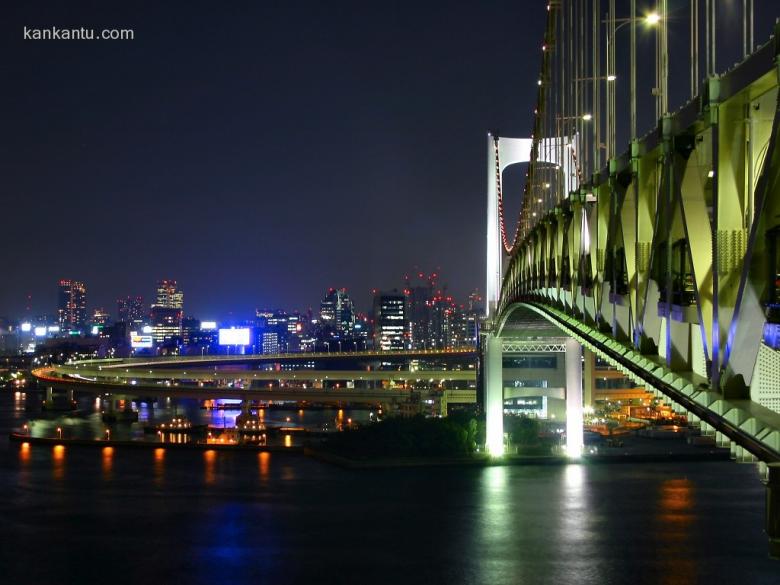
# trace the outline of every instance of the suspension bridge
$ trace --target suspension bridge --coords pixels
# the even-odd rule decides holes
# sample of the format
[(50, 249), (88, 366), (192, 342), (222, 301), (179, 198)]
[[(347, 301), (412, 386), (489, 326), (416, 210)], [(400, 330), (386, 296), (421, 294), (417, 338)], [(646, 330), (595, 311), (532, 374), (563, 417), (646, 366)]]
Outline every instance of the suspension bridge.
[[(754, 43), (755, 13), (753, 1), (734, 2), (726, 24), (722, 2), (690, 0), (684, 18), (663, 0), (651, 12), (639, 14), (635, 0), (619, 3), (628, 14), (620, 15), (615, 0), (550, 0), (542, 42), (532, 132), (529, 138), (507, 138), (491, 132), (487, 139), (487, 308), (481, 348), (488, 451), (499, 457), (504, 451), (504, 388), (501, 354), (509, 341), (538, 341), (566, 334), (566, 436), (568, 453), (577, 458), (583, 445), (582, 353), (591, 351), (664, 400), (739, 461), (757, 462), (768, 489), (767, 529), (772, 554), (780, 557), (780, 166), (778, 80), (780, 73), (780, 26), (762, 45)], [(509, 234), (503, 172), (519, 162), (527, 165), (516, 232)], [(734, 66), (717, 70), (727, 27), (728, 43), (740, 53)], [(689, 42), (688, 52), (670, 57), (670, 31), (674, 26)], [(621, 28), (628, 32), (628, 52), (618, 51)], [(641, 50), (643, 67), (636, 64)]]

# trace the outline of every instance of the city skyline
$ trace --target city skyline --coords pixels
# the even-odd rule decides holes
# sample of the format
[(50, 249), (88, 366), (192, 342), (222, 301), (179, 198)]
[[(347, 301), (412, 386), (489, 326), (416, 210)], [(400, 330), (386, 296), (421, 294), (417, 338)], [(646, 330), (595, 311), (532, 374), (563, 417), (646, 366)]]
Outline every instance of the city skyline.
[[(378, 292), (396, 292), (414, 297), (410, 281), (416, 278), (421, 283), (428, 282), (435, 296), (451, 301), (461, 308), (467, 307), (475, 298), (481, 295), (479, 287), (473, 287), (463, 298), (449, 293), (448, 285), (438, 282), (439, 273), (414, 272), (411, 278), (408, 272), (393, 285), (383, 288), (373, 288), (365, 295), (368, 300), (364, 305), (354, 301), (356, 297), (348, 287), (334, 286), (323, 288), (320, 293), (312, 292), (312, 298), (318, 299), (304, 306), (282, 305), (277, 306), (258, 303), (242, 312), (231, 310), (224, 312), (206, 309), (198, 311), (189, 309), (190, 295), (184, 305), (183, 316), (194, 316), (200, 318), (217, 320), (227, 323), (250, 319), (255, 316), (257, 311), (266, 310), (302, 313), (309, 311), (319, 313), (324, 297), (336, 291), (348, 292), (356, 314), (370, 313), (374, 303), (374, 298)], [(153, 282), (141, 292), (135, 291), (117, 294), (112, 302), (100, 302), (93, 300), (90, 283), (75, 279), (61, 278), (51, 285), (53, 292), (51, 302), (37, 305), (30, 303), (17, 314), (0, 314), (0, 319), (18, 323), (49, 318), (53, 323), (61, 321), (60, 308), (63, 283), (74, 283), (84, 288), (82, 291), (83, 313), (82, 323), (90, 320), (94, 311), (104, 311), (112, 321), (134, 320), (123, 318), (123, 314), (129, 311), (128, 304), (132, 302), (139, 306), (134, 311), (142, 311), (146, 317), (155, 304), (159, 304), (160, 285), (169, 281), (178, 286), (180, 295), (187, 287), (175, 279), (162, 278)], [(34, 308), (40, 306), (39, 311)], [(180, 298), (179, 303), (184, 304)]]
[(779, 585), (780, 535), (780, 0), (519, 0), (423, 2), (108, 2), (36, 0), (7, 6), (0, 24), (3, 81), (0, 168), (6, 205), (0, 297), (0, 567), (10, 583), (249, 583), (470, 584), (737, 583)]
[[(463, 299), (475, 286), (482, 288), (484, 179), (480, 164), (486, 129), (499, 126), (517, 135), (526, 131), (533, 95), (521, 90), (534, 80), (538, 64), (521, 56), (538, 50), (545, 13), (544, 4), (527, 7), (508, 1), (495, 7), (508, 17), (497, 20), (492, 11), (474, 12), (468, 1), (437, 6), (400, 6), (368, 7), (361, 3), (343, 3), (336, 9), (312, 3), (305, 11), (290, 5), (251, 5), (216, 15), (209, 5), (189, 4), (184, 25), (177, 8), (150, 3), (144, 8), (89, 6), (11, 6), (1, 46), (15, 58), (7, 63), (6, 78), (25, 90), (0, 96), (7, 123), (1, 168), (7, 195), (15, 204), (14, 219), (6, 226), (8, 286), (0, 290), (0, 316), (22, 313), (31, 292), (33, 313), (52, 305), (51, 279), (72, 278), (86, 282), (96, 306), (113, 306), (117, 297), (136, 293), (150, 298), (156, 279), (176, 278), (188, 292), (187, 306), (195, 313), (249, 313), (257, 306), (313, 307), (319, 300), (312, 291), (333, 287), (348, 287), (360, 307), (369, 307), (371, 289), (392, 289), (410, 266), (441, 267), (455, 296)], [(96, 47), (81, 40), (55, 46), (51, 41), (24, 41), (22, 28), (67, 22), (133, 28), (135, 39)], [(519, 24), (532, 33), (516, 35)]]

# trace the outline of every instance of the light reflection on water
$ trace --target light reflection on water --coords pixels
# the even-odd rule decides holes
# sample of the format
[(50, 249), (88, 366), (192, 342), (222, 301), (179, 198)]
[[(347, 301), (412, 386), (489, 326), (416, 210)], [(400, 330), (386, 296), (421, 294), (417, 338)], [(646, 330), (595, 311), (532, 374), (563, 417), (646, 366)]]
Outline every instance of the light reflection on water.
[(507, 468), (503, 466), (492, 466), (484, 469), (482, 480), (482, 503), (483, 515), (480, 521), (485, 539), (497, 541), (505, 537), (507, 532), (512, 529), (512, 516), (510, 512), (511, 503), (507, 493)]
[(658, 501), (656, 506), (655, 529), (666, 547), (673, 549), (676, 554), (662, 553), (661, 558), (665, 567), (663, 583), (671, 585), (678, 583), (698, 583), (697, 564), (692, 557), (695, 547), (691, 537), (691, 528), (695, 520), (694, 511), (694, 489), (691, 481), (686, 478), (671, 478), (660, 483), (658, 491)]
[[(0, 517), (13, 545), (0, 548), (0, 564), (9, 583), (56, 582), (70, 570), (76, 582), (94, 582), (94, 572), (110, 576), (118, 558), (142, 559), (149, 554), (150, 536), (174, 544), (173, 553), (155, 557), (155, 570), (164, 575), (178, 574), (184, 563), (200, 576), (193, 583), (217, 582), (229, 573), (233, 583), (327, 581), (333, 556), (358, 550), (360, 575), (342, 582), (486, 584), (567, 583), (602, 585), (609, 583), (743, 583), (747, 585), (777, 585), (777, 564), (766, 558), (766, 538), (762, 531), (764, 490), (753, 467), (724, 462), (462, 468), (345, 470), (290, 453), (195, 451), (154, 446), (149, 450), (69, 447), (6, 443), (0, 446), (0, 494)], [(123, 565), (122, 581), (149, 580), (148, 564), (134, 562)], [(13, 395), (5, 395), (5, 431), (27, 419), (12, 411)], [(113, 538), (108, 526), (121, 526), (121, 537)], [(388, 563), (389, 551), (404, 562)], [(99, 437), (105, 427), (97, 421), (94, 433)], [(209, 505), (198, 503), (206, 488)], [(40, 550), (46, 550), (46, 563), (39, 563)], [(306, 418), (321, 416), (317, 411), (305, 411)]]
[(110, 479), (113, 465), (114, 452), (114, 448), (110, 446), (102, 447), (102, 469), (103, 479), (106, 480)]
[(52, 449), (52, 476), (56, 481), (60, 481), (64, 478), (65, 468), (65, 458), (66, 448), (62, 445), (55, 445)]
[(166, 450), (163, 448), (154, 448), (153, 473), (153, 479), (155, 484), (159, 486), (163, 483), (165, 472), (165, 458)]
[(269, 476), (270, 462), (271, 456), (269, 452), (260, 452), (258, 455), (259, 475), (262, 481), (267, 480)]
[(216, 473), (215, 468), (217, 456), (217, 452), (211, 448), (203, 452), (204, 466), (204, 480), (207, 485), (215, 484), (216, 479)]
[(587, 548), (589, 544), (590, 530), (590, 511), (587, 499), (587, 468), (584, 464), (576, 463), (567, 464), (562, 474), (561, 505), (559, 517), (559, 538), (562, 545), (566, 548)]
[(29, 442), (24, 442), (20, 445), (19, 456), (20, 464), (24, 465), (28, 464), (30, 460), (31, 450), (31, 446)]

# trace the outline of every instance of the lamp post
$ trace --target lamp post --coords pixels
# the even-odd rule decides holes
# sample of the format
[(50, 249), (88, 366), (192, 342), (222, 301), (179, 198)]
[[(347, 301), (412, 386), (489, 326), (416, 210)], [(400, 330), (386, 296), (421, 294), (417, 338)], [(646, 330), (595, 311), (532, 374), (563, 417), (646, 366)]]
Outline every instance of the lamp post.
[[(614, 3), (610, 8), (610, 18), (604, 21), (608, 26), (606, 38), (607, 57), (606, 72), (606, 80), (610, 83), (607, 88), (607, 120), (606, 160), (610, 160), (616, 149), (616, 88), (615, 83), (617, 79), (615, 57), (616, 35), (617, 31), (627, 25), (631, 24), (630, 57), (630, 135), (632, 141), (637, 137), (636, 106), (636, 26), (637, 22), (643, 22), (649, 26), (657, 26), (664, 19), (658, 12), (652, 12), (642, 17), (636, 17), (636, 1), (631, 0), (631, 16), (627, 18), (614, 18)], [(666, 66), (659, 67), (659, 63), (665, 63), (666, 57), (666, 45), (659, 37), (659, 26), (656, 30), (656, 79), (657, 86), (654, 91), (656, 98), (656, 109), (659, 117), (661, 110), (665, 110), (661, 97), (666, 95)], [(659, 58), (659, 50), (662, 54)]]

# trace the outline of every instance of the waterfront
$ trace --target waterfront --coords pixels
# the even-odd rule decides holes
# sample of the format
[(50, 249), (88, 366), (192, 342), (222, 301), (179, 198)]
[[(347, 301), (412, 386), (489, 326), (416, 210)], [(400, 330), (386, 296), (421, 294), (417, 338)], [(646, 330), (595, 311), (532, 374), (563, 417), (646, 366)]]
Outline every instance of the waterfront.
[[(125, 422), (105, 423), (101, 417), (101, 411), (106, 405), (90, 395), (80, 395), (73, 411), (41, 412), (42, 393), (36, 392), (13, 392), (13, 405), (8, 422), (10, 428), (35, 437), (102, 441), (108, 437), (115, 441), (131, 441), (181, 443), (205, 442), (205, 429), (201, 436), (171, 431), (161, 435), (144, 431), (144, 427), (151, 427), (168, 422), (174, 417), (184, 417), (194, 425), (208, 426), (215, 438), (236, 426), (236, 417), (241, 413), (239, 401), (215, 400), (210, 408), (202, 408), (200, 401), (189, 399), (172, 399), (133, 401), (133, 408), (138, 414), (138, 421), (134, 423)], [(335, 431), (340, 425), (365, 424), (373, 414), (371, 409), (363, 408), (342, 409), (334, 406), (301, 410), (293, 406), (273, 405), (274, 406), (252, 410), (270, 433), (268, 445), (301, 446), (305, 440), (305, 431), (316, 433)], [(293, 428), (293, 432), (280, 432), (285, 429)]]
[(780, 580), (780, 564), (767, 558), (763, 510), (764, 491), (753, 466), (730, 463), (694, 463), (407, 469), (348, 471), (292, 454), (238, 452), (99, 449), (13, 445), (7, 442), (7, 430), (25, 415), (11, 393), (0, 395), (2, 434), (0, 453), (0, 517), (4, 518), (0, 562), (8, 582), (43, 583), (231, 582), (236, 583), (400, 583), (717, 583), (777, 584)]

